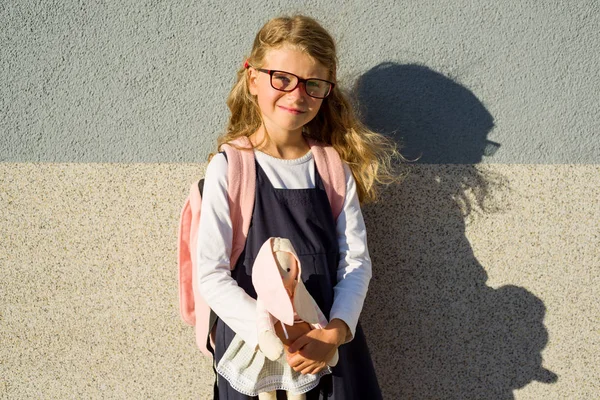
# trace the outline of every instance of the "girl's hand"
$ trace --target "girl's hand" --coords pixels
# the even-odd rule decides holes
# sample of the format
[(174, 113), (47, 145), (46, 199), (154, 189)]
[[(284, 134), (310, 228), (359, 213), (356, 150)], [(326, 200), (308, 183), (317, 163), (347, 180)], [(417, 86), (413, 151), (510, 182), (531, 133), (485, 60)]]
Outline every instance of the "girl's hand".
[(300, 337), (312, 329), (308, 323), (304, 322), (296, 323), (292, 326), (286, 326), (286, 330), (289, 338), (286, 338), (282, 328), (281, 322), (277, 321), (274, 326), (276, 334), (286, 348), (296, 341)]
[(327, 362), (332, 358), (336, 350), (345, 340), (348, 329), (347, 325), (342, 321), (338, 319), (334, 319), (323, 329), (313, 329), (300, 337), (288, 348), (287, 359), (288, 363), (294, 370), (303, 374), (315, 374), (319, 372), (327, 366)]

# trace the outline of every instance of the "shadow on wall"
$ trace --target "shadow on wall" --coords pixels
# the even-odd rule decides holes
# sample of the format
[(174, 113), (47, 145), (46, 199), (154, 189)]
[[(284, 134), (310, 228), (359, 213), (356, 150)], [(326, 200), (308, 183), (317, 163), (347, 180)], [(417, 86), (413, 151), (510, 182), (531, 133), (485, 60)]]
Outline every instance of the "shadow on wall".
[(510, 285), (495, 289), (486, 285), (487, 273), (475, 257), (465, 233), (465, 217), (469, 212), (496, 212), (501, 204), (494, 204), (492, 193), (506, 185), (502, 177), (482, 173), (473, 165), (500, 146), (487, 140), (487, 135), (493, 126), (493, 118), (469, 90), (424, 66), (384, 63), (370, 70), (358, 79), (355, 95), (363, 109), (363, 119), (369, 127), (404, 143), (404, 153), (408, 158), (423, 155), (402, 183), (385, 189), (379, 204), (366, 206), (364, 211), (374, 269), (368, 297), (361, 319), (369, 341), (374, 361), (385, 398), (436, 399), (514, 399), (513, 390), (535, 381), (554, 383), (558, 376), (542, 367), (541, 353), (549, 339), (543, 323), (545, 307), (542, 301), (524, 288)]

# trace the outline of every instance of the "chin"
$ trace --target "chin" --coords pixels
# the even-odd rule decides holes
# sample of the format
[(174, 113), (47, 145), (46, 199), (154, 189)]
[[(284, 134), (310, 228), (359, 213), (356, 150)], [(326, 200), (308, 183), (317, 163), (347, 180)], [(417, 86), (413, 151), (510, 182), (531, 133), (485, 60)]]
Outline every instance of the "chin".
[(306, 123), (302, 123), (304, 124), (277, 124), (277, 125), (279, 129), (287, 131), (292, 132), (300, 130), (301, 131)]

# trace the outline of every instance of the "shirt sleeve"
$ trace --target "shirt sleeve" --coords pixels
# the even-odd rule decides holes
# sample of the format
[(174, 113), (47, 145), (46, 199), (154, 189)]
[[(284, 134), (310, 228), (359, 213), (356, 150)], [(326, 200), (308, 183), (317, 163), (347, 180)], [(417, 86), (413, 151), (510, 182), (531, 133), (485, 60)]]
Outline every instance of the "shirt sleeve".
[(349, 342), (354, 336), (359, 317), (363, 306), (372, 272), (371, 260), (368, 251), (366, 229), (357, 193), (356, 183), (349, 167), (344, 163), (347, 190), (343, 208), (338, 218), (336, 227), (340, 258), (337, 270), (337, 283), (334, 289), (334, 299), (330, 315), (330, 320), (336, 318), (340, 319), (348, 325), (349, 329), (345, 342)]
[(256, 310), (256, 301), (243, 290), (231, 276), (230, 265), (230, 259), (233, 234), (228, 199), (227, 159), (221, 154), (217, 154), (211, 160), (206, 170), (197, 243), (197, 282), (200, 293), (208, 305), (218, 316), (225, 323), (249, 345), (253, 348), (257, 347)]

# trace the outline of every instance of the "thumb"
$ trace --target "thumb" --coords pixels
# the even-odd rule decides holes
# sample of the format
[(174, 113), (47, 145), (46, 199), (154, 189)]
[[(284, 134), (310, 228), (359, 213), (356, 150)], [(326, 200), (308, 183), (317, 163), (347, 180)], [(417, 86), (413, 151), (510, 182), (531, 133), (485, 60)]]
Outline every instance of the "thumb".
[(290, 353), (294, 353), (298, 351), (304, 347), (309, 341), (309, 338), (304, 334), (298, 338), (289, 346), (288, 351)]

